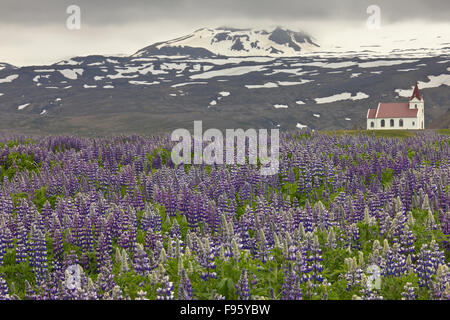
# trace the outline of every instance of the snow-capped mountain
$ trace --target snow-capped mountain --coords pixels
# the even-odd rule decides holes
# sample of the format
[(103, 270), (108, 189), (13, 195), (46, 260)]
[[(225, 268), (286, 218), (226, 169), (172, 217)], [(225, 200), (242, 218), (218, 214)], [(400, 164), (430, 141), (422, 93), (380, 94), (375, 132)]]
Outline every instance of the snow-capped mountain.
[(229, 29), (204, 29), (184, 38), (157, 44), (143, 49), (133, 56), (117, 56), (95, 55), (73, 58), (50, 65), (16, 67), (6, 63), (0, 63), (0, 130), (34, 133), (71, 133), (84, 134), (151, 133), (190, 127), (195, 120), (204, 120), (204, 127), (225, 128), (274, 128), (289, 129), (307, 127), (320, 130), (349, 129), (364, 126), (368, 108), (375, 107), (380, 102), (403, 101), (411, 95), (413, 86), (417, 81), (426, 101), (426, 127), (447, 128), (450, 114), (447, 110), (450, 91), (450, 48), (444, 41), (441, 48), (427, 48), (395, 50), (385, 53), (362, 47), (357, 51), (339, 52), (326, 51), (325, 42), (318, 48), (313, 39), (303, 34), (278, 28), (270, 32)]
[(169, 41), (157, 43), (142, 49), (133, 56), (137, 57), (141, 57), (158, 54), (169, 55), (212, 56), (210, 55), (233, 56), (298, 56), (302, 53), (310, 53), (317, 50), (319, 46), (312, 37), (302, 32), (296, 32), (278, 27), (271, 31), (247, 29), (220, 28), (214, 29), (202, 28), (191, 34)]

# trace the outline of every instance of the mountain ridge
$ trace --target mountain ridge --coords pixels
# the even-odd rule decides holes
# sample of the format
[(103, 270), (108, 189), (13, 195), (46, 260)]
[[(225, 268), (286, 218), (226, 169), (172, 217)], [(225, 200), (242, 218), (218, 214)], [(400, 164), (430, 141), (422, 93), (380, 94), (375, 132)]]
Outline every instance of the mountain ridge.
[(304, 32), (295, 32), (281, 27), (277, 27), (271, 31), (252, 29), (242, 29), (226, 27), (212, 28), (203, 28), (196, 30), (190, 34), (166, 41), (158, 42), (137, 51), (132, 57), (142, 57), (160, 54), (165, 55), (185, 55), (202, 57), (219, 56), (297, 56), (304, 52), (313, 52), (320, 47), (315, 41), (313, 37)]

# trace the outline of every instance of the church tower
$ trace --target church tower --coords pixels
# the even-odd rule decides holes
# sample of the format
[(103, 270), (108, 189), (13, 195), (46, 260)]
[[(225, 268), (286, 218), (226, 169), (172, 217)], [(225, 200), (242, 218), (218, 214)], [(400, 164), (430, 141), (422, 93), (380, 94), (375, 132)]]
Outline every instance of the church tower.
[(418, 124), (417, 122), (418, 129), (425, 129), (424, 122), (425, 124), (424, 109), (424, 100), (420, 91), (418, 87), (418, 83), (416, 83), (414, 90), (409, 102), (409, 109), (416, 109), (418, 110), (417, 114), (417, 118)]

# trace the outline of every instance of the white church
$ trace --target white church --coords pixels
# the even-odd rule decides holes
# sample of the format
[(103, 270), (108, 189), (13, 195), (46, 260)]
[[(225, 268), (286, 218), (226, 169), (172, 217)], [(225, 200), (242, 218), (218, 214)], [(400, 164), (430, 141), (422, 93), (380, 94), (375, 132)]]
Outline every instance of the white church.
[(409, 102), (399, 103), (379, 103), (377, 109), (369, 109), (367, 115), (367, 130), (387, 130), (391, 129), (400, 130), (421, 130), (425, 129), (424, 124), (424, 100), (419, 90), (417, 82)]

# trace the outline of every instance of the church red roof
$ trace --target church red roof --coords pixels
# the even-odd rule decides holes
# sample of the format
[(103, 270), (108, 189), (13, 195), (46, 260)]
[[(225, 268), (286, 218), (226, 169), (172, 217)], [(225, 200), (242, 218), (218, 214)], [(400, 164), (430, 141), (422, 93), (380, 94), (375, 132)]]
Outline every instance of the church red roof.
[(370, 119), (375, 119), (377, 109), (369, 109), (368, 111), (367, 118)]
[(418, 109), (409, 109), (409, 103), (380, 103), (377, 110), (376, 118), (417, 118)]
[(422, 100), (422, 97), (420, 91), (418, 87), (418, 84), (416, 83), (413, 93), (410, 99), (411, 100), (413, 100), (413, 98), (417, 98), (418, 100)]

